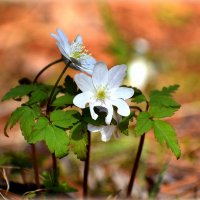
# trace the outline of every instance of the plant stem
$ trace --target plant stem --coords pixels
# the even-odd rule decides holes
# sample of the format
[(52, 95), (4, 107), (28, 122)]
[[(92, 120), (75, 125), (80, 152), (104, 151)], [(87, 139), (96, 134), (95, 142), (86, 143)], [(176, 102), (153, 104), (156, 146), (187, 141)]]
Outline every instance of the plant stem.
[(59, 76), (55, 84), (54, 85), (54, 86), (51, 92), (47, 103), (46, 110), (46, 111), (47, 116), (50, 110), (50, 105), (54, 96), (54, 93), (62, 77), (66, 71), (69, 66), (71, 62), (72, 61), (68, 61), (68, 62), (63, 70)]
[(34, 144), (31, 144), (32, 158), (32, 162), (34, 170), (35, 182), (38, 189), (40, 186), (39, 175), (37, 163), (36, 154), (36, 149)]
[[(142, 152), (145, 138), (145, 133), (141, 136), (140, 140), (139, 145), (136, 156), (132, 170), (131, 176), (128, 186), (127, 193), (127, 197), (128, 199), (131, 195), (132, 190), (134, 185), (134, 182), (136, 175), (138, 167)], [(149, 107), (149, 103), (150, 102), (146, 101), (146, 111), (148, 111)], [(140, 111), (142, 111), (141, 109)]]
[(53, 152), (52, 157), (53, 171), (53, 181), (54, 183), (52, 184), (57, 185), (58, 183), (58, 173), (57, 162), (55, 154)]
[(83, 184), (83, 198), (86, 198), (88, 195), (88, 178), (89, 168), (90, 154), (91, 138), (91, 134), (88, 130), (88, 140), (87, 149), (87, 153), (85, 163), (84, 171)]
[(36, 83), (41, 74), (45, 71), (50, 67), (53, 65), (63, 61), (62, 57), (61, 59), (59, 59), (50, 63), (41, 70), (36, 76), (33, 81), (33, 83)]

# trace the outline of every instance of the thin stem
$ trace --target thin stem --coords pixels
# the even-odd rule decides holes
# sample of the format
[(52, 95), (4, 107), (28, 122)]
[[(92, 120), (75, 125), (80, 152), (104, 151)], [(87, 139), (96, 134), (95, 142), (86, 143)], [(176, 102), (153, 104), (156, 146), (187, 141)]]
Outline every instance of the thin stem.
[(51, 92), (47, 103), (46, 110), (46, 111), (47, 116), (50, 110), (50, 105), (54, 96), (55, 91), (62, 77), (68, 68), (71, 62), (72, 61), (68, 61), (68, 62), (58, 78), (55, 84), (54, 85), (54, 86)]
[[(145, 133), (141, 136), (140, 140), (139, 145), (136, 156), (132, 170), (131, 176), (128, 186), (127, 193), (127, 197), (128, 199), (131, 195), (132, 190), (134, 185), (134, 182), (136, 175), (138, 167), (142, 152), (145, 138)], [(148, 111), (149, 107), (149, 103), (150, 102), (146, 101), (146, 111)], [(140, 112), (142, 111), (141, 109)]]
[(33, 83), (36, 83), (38, 79), (44, 71), (45, 71), (50, 67), (53, 65), (63, 61), (62, 57), (61, 59), (59, 59), (50, 63), (41, 70), (36, 76), (33, 81)]
[(39, 175), (37, 163), (36, 154), (36, 149), (34, 144), (31, 144), (32, 158), (32, 162), (34, 170), (35, 182), (38, 189), (40, 186)]
[(57, 185), (58, 183), (58, 170), (56, 157), (54, 153), (52, 155), (53, 171), (53, 177), (54, 185)]
[(90, 154), (91, 138), (91, 134), (88, 130), (88, 140), (87, 149), (87, 153), (85, 163), (84, 171), (83, 184), (83, 196), (85, 199), (88, 195), (88, 178), (89, 168)]

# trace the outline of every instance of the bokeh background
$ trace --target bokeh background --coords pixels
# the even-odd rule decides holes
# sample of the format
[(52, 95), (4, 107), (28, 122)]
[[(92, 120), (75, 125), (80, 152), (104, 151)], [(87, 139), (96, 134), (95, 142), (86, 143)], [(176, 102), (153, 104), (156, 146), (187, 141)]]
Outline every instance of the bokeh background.
[[(196, 0), (163, 1), (149, 0), (144, 1), (128, 0), (109, 0), (105, 1), (89, 0), (82, 0), (36, 1), (30, 0), (18, 1), (2, 0), (0, 6), (0, 97), (17, 84), (19, 79), (24, 76), (32, 80), (39, 70), (49, 63), (59, 58), (60, 54), (54, 40), (49, 33), (55, 33), (58, 27), (64, 31), (70, 40), (74, 39), (77, 34), (81, 34), (86, 47), (98, 61), (105, 61), (109, 67), (124, 63), (128, 65), (128, 73), (125, 83), (131, 85), (140, 87), (147, 96), (150, 89), (159, 89), (166, 85), (179, 84), (180, 88), (175, 95), (175, 99), (183, 106), (172, 118), (167, 119), (176, 129), (182, 151), (182, 157), (177, 161), (169, 150), (164, 146), (159, 145), (151, 132), (148, 134), (133, 194), (141, 198), (147, 198), (152, 186), (160, 175), (163, 179), (157, 198), (191, 198), (195, 199), (200, 198), (200, 130), (199, 126), (200, 112), (200, 1)], [(123, 136), (117, 141), (113, 139), (108, 143), (101, 143), (99, 135), (94, 135), (91, 154), (91, 168), (89, 180), (90, 195), (102, 197), (124, 195), (138, 144), (138, 140), (130, 130), (130, 137)], [(11, 112), (18, 106), (19, 102), (8, 101), (0, 103), (0, 149), (1, 155), (0, 164), (10, 166), (16, 165), (25, 168), (31, 167), (29, 157), (30, 149), (22, 137), (18, 126), (9, 132), (10, 137), (6, 138), (3, 133), (3, 128)], [(82, 161), (77, 161), (75, 155), (71, 154), (60, 161), (60, 165), (62, 173), (62, 180), (67, 181), (80, 190), (75, 196), (81, 195), (81, 181), (83, 166)], [(64, 64), (58, 64), (43, 75), (40, 80), (49, 83), (53, 84)], [(51, 167), (51, 161), (45, 148), (41, 143), (38, 147), (40, 152), (39, 159), (42, 171)], [(10, 174), (10, 178), (22, 182), (20, 175), (14, 175)], [(26, 178), (31, 181), (32, 172), (30, 168), (26, 173)], [(67, 72), (72, 76), (77, 72), (71, 69)], [(17, 163), (15, 159), (22, 161)]]

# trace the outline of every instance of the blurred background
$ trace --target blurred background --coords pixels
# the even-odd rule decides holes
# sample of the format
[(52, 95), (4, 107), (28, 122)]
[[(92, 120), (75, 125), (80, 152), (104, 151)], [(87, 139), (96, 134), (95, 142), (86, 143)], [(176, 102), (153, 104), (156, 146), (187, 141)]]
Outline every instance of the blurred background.
[[(200, 112), (200, 1), (181, 0), (177, 1), (165, 1), (148, 0), (144, 1), (130, 0), (126, 1), (120, 0), (86, 0), (61, 0), (57, 1), (45, 0), (41, 1), (9, 0), (2, 0), (0, 4), (0, 78), (0, 98), (10, 89), (16, 86), (22, 77), (27, 77), (32, 80), (39, 70), (49, 63), (61, 57), (54, 40), (49, 33), (55, 33), (58, 27), (64, 31), (70, 40), (74, 39), (77, 34), (81, 34), (86, 47), (98, 61), (105, 61), (109, 67), (125, 63), (128, 67), (128, 72), (125, 83), (140, 88), (147, 94), (152, 89), (159, 89), (166, 85), (179, 84), (180, 88), (174, 98), (183, 105), (173, 118), (167, 119), (176, 129), (182, 151), (182, 157), (177, 161), (166, 147), (161, 147), (156, 141), (152, 133), (148, 134), (133, 194), (141, 199), (147, 197), (160, 176), (162, 180), (157, 198), (200, 198), (200, 130), (199, 126)], [(130, 130), (130, 137), (123, 136), (117, 141), (113, 139), (108, 143), (101, 143), (99, 135), (93, 136), (91, 159), (91, 168), (89, 180), (90, 195), (103, 197), (123, 195), (129, 180), (130, 172), (138, 144), (138, 140)], [(18, 126), (9, 132), (10, 137), (6, 138), (3, 134), (3, 128), (11, 112), (20, 104), (13, 101), (0, 102), (0, 165), (30, 167), (29, 148), (25, 143)], [(66, 180), (80, 190), (83, 165), (82, 161), (77, 161), (75, 155), (71, 154), (67, 158), (61, 159), (60, 164), (62, 172), (62, 180)], [(53, 84), (64, 64), (62, 63), (53, 67), (41, 76), (41, 81)], [(40, 157), (41, 171), (50, 167), (51, 161), (45, 156), (47, 152), (41, 144), (38, 149), (45, 152)], [(77, 72), (70, 69), (68, 73), (72, 76)], [(31, 170), (26, 170), (26, 177), (30, 176)], [(16, 164), (14, 157), (21, 161)], [(16, 179), (16, 174), (9, 177)], [(22, 181), (19, 175), (17, 180)], [(23, 155), (26, 150), (27, 156)]]

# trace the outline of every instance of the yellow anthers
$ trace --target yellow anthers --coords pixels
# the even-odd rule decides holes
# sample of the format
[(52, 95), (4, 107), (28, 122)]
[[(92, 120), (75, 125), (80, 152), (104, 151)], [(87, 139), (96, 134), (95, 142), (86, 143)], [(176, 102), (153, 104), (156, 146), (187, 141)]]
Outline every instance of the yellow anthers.
[(99, 100), (104, 100), (106, 97), (106, 93), (105, 88), (102, 88), (102, 87), (98, 89), (96, 94), (96, 98)]

